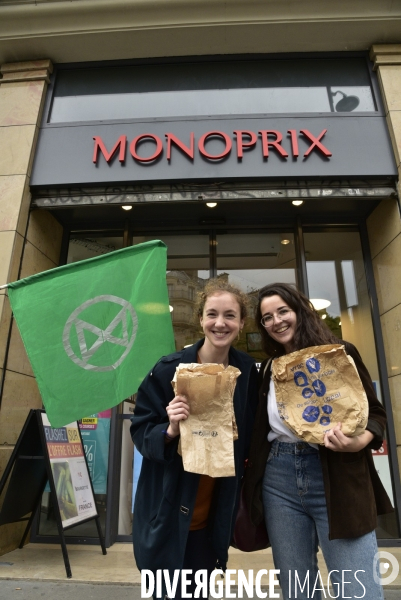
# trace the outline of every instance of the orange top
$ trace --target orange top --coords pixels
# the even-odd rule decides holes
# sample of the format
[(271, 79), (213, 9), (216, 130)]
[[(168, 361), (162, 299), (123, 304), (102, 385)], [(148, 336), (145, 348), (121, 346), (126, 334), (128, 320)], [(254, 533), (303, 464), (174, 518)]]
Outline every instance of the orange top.
[(215, 482), (215, 478), (205, 475), (200, 475), (200, 480), (190, 527), (190, 531), (202, 529), (207, 526), (207, 523), (211, 506), (213, 493)]
[[(200, 475), (200, 479), (194, 509), (190, 526), (190, 531), (206, 528), (209, 515), (213, 494), (215, 479), (206, 475)], [(198, 353), (197, 358), (198, 364), (203, 364)]]

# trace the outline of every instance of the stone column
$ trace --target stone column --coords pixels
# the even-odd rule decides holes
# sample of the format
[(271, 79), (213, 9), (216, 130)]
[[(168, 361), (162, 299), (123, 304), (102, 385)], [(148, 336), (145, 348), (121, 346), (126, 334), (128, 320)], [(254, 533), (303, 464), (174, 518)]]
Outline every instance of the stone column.
[[(29, 215), (31, 197), (29, 189), (31, 170), (47, 88), (52, 65), (49, 59), (31, 62), (4, 64), (0, 69), (2, 76), (0, 82), (0, 285), (58, 265), (62, 228), (49, 212), (35, 211)], [(37, 386), (16, 327), (12, 322), (11, 311), (6, 290), (0, 290), (0, 477), (9, 458), (30, 408), (41, 407), (41, 400)], [(22, 523), (0, 526), (0, 555), (17, 547), (25, 525)]]
[(401, 194), (401, 165), (400, 161), (401, 151), (401, 44), (393, 45), (373, 45), (370, 55), (378, 74), (387, 121), (399, 174), (398, 187), (398, 198), (384, 199), (368, 218), (367, 223), (382, 328), (395, 426), (399, 464), (401, 465), (401, 227), (399, 198)]

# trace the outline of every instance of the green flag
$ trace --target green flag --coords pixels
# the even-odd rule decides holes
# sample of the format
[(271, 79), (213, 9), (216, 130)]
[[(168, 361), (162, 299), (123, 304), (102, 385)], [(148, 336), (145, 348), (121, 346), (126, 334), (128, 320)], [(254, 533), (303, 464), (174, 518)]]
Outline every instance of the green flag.
[(52, 427), (60, 427), (73, 421), (116, 405), (135, 392), (146, 374), (160, 357), (175, 350), (166, 283), (166, 246), (160, 241), (151, 241), (86, 260), (53, 269), (9, 284), (8, 288), (10, 301)]

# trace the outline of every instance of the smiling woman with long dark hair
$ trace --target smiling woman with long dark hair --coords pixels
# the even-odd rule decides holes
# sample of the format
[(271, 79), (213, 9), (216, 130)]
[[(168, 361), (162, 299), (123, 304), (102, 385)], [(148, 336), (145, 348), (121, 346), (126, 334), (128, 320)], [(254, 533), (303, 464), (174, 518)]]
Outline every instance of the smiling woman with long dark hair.
[[(316, 581), (316, 588), (322, 588), (318, 576), (317, 553), (319, 545), (322, 550), (333, 584), (343, 586), (343, 572), (347, 570), (345, 587), (338, 587), (345, 595), (336, 597), (362, 597), (366, 600), (382, 600), (383, 592), (373, 567), (377, 546), (375, 533), (376, 515), (392, 511), (392, 507), (374, 466), (371, 450), (381, 448), (386, 420), (385, 411), (376, 396), (372, 382), (359, 354), (354, 346), (335, 337), (323, 322), (307, 297), (288, 284), (276, 283), (260, 289), (256, 317), (264, 348), (270, 359), (262, 363), (260, 374), (260, 394), (245, 484), (245, 498), (253, 520), (256, 525), (264, 518), (272, 548), (275, 567), (280, 570), (280, 582), (285, 600), (292, 597), (321, 599), (320, 590), (310, 596)], [(353, 358), (369, 401), (369, 415), (366, 429), (360, 436), (348, 437), (343, 434), (340, 422), (325, 434), (324, 445), (309, 444), (296, 437), (279, 418), (274, 385), (271, 376), (271, 359), (308, 347), (344, 343), (346, 353)], [(295, 594), (295, 570), (300, 583)], [(310, 583), (300, 591), (307, 578)]]

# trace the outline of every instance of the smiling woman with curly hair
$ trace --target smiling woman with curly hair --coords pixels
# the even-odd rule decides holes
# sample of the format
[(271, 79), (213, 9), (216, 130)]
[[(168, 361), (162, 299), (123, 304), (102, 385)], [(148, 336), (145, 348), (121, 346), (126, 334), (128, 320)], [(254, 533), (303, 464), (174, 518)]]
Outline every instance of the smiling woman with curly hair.
[[(221, 279), (209, 282), (200, 296), (197, 314), (205, 337), (195, 344), (181, 351), (160, 359), (139, 388), (131, 430), (133, 441), (144, 458), (135, 499), (133, 531), (134, 550), (138, 568), (154, 571), (167, 568), (172, 582), (175, 569), (205, 570), (208, 574), (218, 565), (225, 570), (237, 510), (240, 482), (249, 448), (250, 438), (257, 401), (257, 374), (254, 360), (246, 354), (233, 348), (232, 344), (242, 329), (247, 312), (247, 297), (241, 290)], [(181, 421), (188, 418), (190, 408), (186, 396), (175, 396), (171, 384), (176, 368), (181, 363), (215, 363), (235, 366), (241, 371), (234, 393), (234, 408), (239, 437), (234, 443), (235, 477), (216, 478), (185, 472), (178, 448)], [(194, 594), (195, 584), (193, 576), (188, 591)], [(162, 598), (168, 593), (163, 586)], [(181, 597), (178, 590), (175, 598)]]

